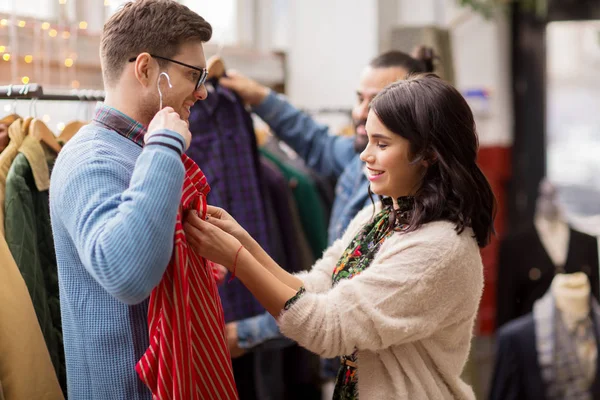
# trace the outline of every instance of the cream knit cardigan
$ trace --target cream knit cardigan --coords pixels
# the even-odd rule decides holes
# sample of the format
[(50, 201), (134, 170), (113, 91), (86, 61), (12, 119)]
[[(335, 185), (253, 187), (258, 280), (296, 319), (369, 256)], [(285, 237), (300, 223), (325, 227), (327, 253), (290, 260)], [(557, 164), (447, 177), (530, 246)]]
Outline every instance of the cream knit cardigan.
[(445, 221), (429, 223), (412, 233), (395, 233), (385, 241), (368, 269), (351, 279), (341, 281), (332, 289), (332, 272), (343, 252), (360, 229), (372, 218), (374, 209), (370, 206), (361, 211), (352, 221), (343, 237), (331, 246), (309, 272), (298, 274), (307, 291), (288, 311), (283, 311), (278, 320), (282, 333), (309, 350), (324, 357), (334, 357), (350, 354), (358, 348), (358, 387), (360, 400), (408, 399), (413, 400), (476, 399), (473, 391), (460, 377), (468, 357), (473, 327), (483, 288), (483, 268), (479, 249), (470, 228), (458, 235), (453, 224)]

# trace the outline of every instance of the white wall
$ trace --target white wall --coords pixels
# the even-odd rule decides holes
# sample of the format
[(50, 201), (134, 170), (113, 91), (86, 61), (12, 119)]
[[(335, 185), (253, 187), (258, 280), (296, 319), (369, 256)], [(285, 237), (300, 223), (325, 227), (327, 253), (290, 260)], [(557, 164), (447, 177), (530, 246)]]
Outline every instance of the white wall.
[(450, 29), (451, 37), (456, 87), (463, 92), (472, 89), (485, 89), (489, 91), (489, 111), (476, 113), (475, 111), (481, 146), (511, 146), (513, 126), (510, 71), (511, 66), (510, 37), (509, 25), (505, 14), (500, 13), (492, 20), (487, 20), (467, 9), (458, 6), (456, 0), (421, 0), (419, 8), (414, 6), (414, 0), (399, 0), (398, 25), (434, 25)]
[(355, 100), (355, 91), (361, 71), (376, 54), (378, 46), (377, 0), (303, 0), (290, 2), (289, 19), (290, 24), (287, 90), (292, 103), (300, 107), (314, 108), (323, 107), (353, 107)]

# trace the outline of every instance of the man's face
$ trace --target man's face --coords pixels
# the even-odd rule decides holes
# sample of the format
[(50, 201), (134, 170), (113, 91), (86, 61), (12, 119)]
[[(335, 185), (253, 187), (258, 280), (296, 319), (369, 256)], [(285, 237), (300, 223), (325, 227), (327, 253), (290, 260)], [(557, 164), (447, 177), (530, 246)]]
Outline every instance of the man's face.
[(357, 91), (357, 103), (352, 112), (352, 116), (356, 132), (354, 146), (357, 153), (361, 152), (365, 149), (368, 142), (367, 134), (365, 128), (367, 118), (369, 111), (369, 104), (378, 93), (386, 86), (400, 79), (404, 79), (407, 74), (406, 70), (399, 67), (375, 68), (368, 66), (363, 70)]
[[(207, 96), (207, 91), (205, 86), (201, 85), (199, 89), (195, 91), (195, 87), (201, 72), (197, 70), (175, 63), (167, 61), (166, 68), (158, 72), (167, 72), (170, 79), (171, 86), (170, 88), (167, 79), (163, 76), (159, 82), (162, 94), (162, 104), (163, 108), (169, 106), (173, 108), (180, 116), (184, 121), (188, 121), (190, 114), (190, 109), (197, 100), (204, 100)], [(171, 59), (201, 69), (206, 67), (206, 60), (201, 42), (189, 42), (181, 45), (179, 53)], [(146, 104), (147, 114), (151, 115), (150, 120), (159, 110), (160, 98), (157, 87), (154, 87), (152, 99)]]

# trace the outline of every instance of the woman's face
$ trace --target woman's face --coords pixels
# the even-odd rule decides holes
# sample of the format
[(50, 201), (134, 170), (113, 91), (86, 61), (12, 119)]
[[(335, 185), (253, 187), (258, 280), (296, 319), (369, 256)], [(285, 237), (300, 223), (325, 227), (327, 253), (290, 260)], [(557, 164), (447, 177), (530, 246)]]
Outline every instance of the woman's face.
[(387, 196), (393, 199), (408, 195), (413, 195), (418, 189), (426, 169), (426, 162), (411, 163), (410, 146), (409, 141), (397, 134), (390, 131), (384, 126), (372, 109), (368, 115), (366, 126), (368, 138), (368, 144), (365, 150), (361, 153), (360, 158), (366, 165), (372, 192), (382, 196)]

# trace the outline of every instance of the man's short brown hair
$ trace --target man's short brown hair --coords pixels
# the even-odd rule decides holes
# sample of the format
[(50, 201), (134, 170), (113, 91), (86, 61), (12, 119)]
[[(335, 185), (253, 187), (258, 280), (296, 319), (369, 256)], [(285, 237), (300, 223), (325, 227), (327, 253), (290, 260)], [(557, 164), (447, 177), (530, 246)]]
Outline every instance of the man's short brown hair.
[[(207, 42), (212, 36), (212, 26), (200, 16), (185, 6), (180, 4), (173, 0), (138, 0), (126, 4), (110, 17), (104, 26), (101, 42), (100, 51), (104, 81), (106, 86), (112, 86), (118, 81), (129, 58), (135, 57), (142, 52), (146, 52), (168, 58), (175, 56), (179, 51), (180, 45), (189, 41), (196, 41)], [(157, 59), (160, 65), (164, 66), (165, 61)]]

